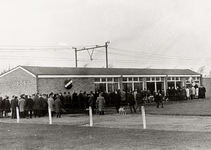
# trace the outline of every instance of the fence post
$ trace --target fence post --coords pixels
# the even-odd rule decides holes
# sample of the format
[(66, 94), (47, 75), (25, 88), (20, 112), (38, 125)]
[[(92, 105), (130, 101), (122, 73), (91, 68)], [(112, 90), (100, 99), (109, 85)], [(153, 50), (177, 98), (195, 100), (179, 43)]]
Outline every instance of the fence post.
[(17, 123), (19, 123), (20, 118), (19, 113), (19, 109), (20, 108), (16, 107), (16, 113), (17, 119)]
[(49, 124), (52, 124), (52, 120), (51, 109), (52, 108), (48, 107), (49, 120)]
[(143, 123), (143, 129), (146, 129), (146, 122), (145, 111), (144, 106), (141, 106), (142, 115)]
[(90, 122), (90, 127), (94, 126), (93, 125), (93, 121), (92, 110), (91, 106), (89, 106), (89, 110)]

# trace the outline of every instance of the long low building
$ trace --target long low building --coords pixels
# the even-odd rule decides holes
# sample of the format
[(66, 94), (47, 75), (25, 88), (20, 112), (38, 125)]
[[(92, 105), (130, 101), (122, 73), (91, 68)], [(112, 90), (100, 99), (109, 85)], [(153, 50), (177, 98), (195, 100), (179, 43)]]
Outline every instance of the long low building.
[(18, 66), (5, 73), (0, 76), (0, 96), (8, 95), (8, 96), (24, 94), (30, 95), (36, 93), (44, 94), (48, 94), (51, 92), (60, 93), (68, 92), (72, 93), (75, 92), (80, 93), (78, 92), (82, 90), (87, 92), (100, 90), (101, 91), (114, 91), (118, 89), (123, 90), (130, 91), (136, 89), (140, 90), (145, 88), (151, 91), (165, 90), (169, 87), (182, 87), (193, 83), (201, 85), (202, 75), (188, 69), (148, 69), (126, 68), (82, 68), (60, 67), (48, 67), (26, 66)]

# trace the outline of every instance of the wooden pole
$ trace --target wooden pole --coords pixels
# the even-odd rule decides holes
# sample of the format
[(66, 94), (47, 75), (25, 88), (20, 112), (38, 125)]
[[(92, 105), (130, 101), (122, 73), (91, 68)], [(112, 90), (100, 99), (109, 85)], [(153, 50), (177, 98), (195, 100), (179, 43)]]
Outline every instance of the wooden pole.
[(17, 106), (16, 109), (17, 122), (18, 124), (20, 122), (19, 109)]
[(146, 123), (145, 110), (144, 106), (141, 106), (142, 115), (143, 123), (143, 129), (146, 129)]
[(90, 122), (90, 127), (94, 126), (93, 125), (93, 121), (92, 110), (91, 106), (89, 106), (89, 110)]
[(49, 124), (52, 124), (52, 118), (51, 111), (50, 107), (48, 107), (49, 119)]

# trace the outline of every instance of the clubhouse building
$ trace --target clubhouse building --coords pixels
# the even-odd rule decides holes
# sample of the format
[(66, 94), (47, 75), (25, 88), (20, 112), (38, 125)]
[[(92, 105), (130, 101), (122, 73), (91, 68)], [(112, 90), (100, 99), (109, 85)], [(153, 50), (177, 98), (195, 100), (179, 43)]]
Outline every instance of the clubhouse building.
[(168, 87), (184, 87), (194, 83), (195, 84), (202, 85), (202, 75), (188, 69), (150, 69), (128, 68), (84, 68), (62, 67), (48, 67), (26, 66), (18, 66), (5, 73), (0, 76), (0, 96), (8, 95), (8, 96), (24, 94), (31, 95), (37, 93), (44, 94), (48, 94), (51, 92), (58, 93), (71, 92), (69, 93), (84, 91), (88, 93), (91, 91), (114, 91), (118, 89), (122, 90), (131, 91), (136, 90), (147, 89), (151, 91), (156, 91), (164, 89), (165, 92)]

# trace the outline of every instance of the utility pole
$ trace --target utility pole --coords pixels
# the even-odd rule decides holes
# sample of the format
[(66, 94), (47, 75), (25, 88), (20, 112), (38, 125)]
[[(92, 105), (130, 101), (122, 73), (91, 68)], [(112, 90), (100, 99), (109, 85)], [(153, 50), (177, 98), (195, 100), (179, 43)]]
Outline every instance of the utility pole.
[(106, 54), (106, 68), (108, 68), (108, 49), (107, 51), (108, 47), (108, 43), (111, 43), (109, 42), (105, 42), (105, 46)]
[(111, 42), (108, 41), (104, 43), (106, 44), (101, 46), (97, 45), (94, 47), (90, 47), (84, 48), (86, 47), (79, 49), (75, 48), (77, 47), (72, 47), (75, 51), (75, 61), (76, 69), (78, 67), (78, 63), (76, 62), (78, 62), (77, 57), (77, 52), (79, 51), (83, 51), (87, 50), (90, 56), (91, 61), (92, 59), (92, 57), (93, 51), (91, 55), (88, 50), (92, 49), (93, 50), (99, 48), (105, 47), (106, 57), (106, 68), (108, 68), (108, 44)]
[(74, 50), (75, 48), (75, 63), (77, 69), (77, 60), (78, 62), (77, 57), (77, 48), (73, 47)]

